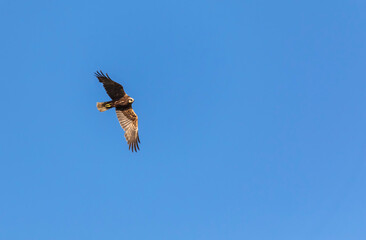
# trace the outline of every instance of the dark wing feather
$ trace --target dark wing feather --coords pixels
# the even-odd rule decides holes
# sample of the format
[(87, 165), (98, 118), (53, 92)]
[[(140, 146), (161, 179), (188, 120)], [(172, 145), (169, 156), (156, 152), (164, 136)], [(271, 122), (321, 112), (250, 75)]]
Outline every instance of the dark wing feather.
[(139, 148), (138, 143), (140, 143), (140, 141), (138, 131), (138, 118), (131, 106), (127, 108), (120, 107), (116, 107), (116, 109), (117, 117), (122, 128), (124, 129), (125, 133), (124, 135), (128, 144), (129, 144), (129, 149), (136, 152)]
[(103, 85), (107, 93), (111, 98), (113, 100), (117, 100), (121, 98), (126, 94), (122, 86), (122, 85), (119, 84), (113, 81), (108, 75), (109, 74), (105, 74), (101, 71), (97, 71), (94, 75), (98, 78), (99, 82), (103, 83)]

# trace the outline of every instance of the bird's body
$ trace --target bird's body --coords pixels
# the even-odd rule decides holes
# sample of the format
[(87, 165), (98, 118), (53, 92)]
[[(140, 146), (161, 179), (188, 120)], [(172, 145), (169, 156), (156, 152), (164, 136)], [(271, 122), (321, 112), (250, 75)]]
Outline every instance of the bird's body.
[(121, 126), (125, 132), (125, 137), (129, 145), (129, 149), (135, 151), (139, 150), (138, 142), (140, 143), (138, 132), (138, 118), (132, 108), (132, 104), (134, 101), (134, 99), (127, 95), (121, 85), (111, 80), (107, 73), (105, 76), (104, 73), (97, 71), (95, 75), (98, 79), (103, 85), (108, 95), (111, 97), (112, 101), (104, 102), (98, 102), (97, 107), (99, 111), (103, 112), (109, 109), (114, 108), (116, 109), (117, 117)]

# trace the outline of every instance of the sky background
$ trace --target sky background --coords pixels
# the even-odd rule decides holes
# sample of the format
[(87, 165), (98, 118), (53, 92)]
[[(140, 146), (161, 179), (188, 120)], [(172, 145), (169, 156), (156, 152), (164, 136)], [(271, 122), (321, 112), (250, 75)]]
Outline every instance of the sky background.
[[(366, 239), (366, 80), (366, 4), (365, 0), (247, 1), (242, 0), (132, 1), (23, 1), (3, 0), (0, 4), (1, 101), (0, 138), (0, 239), (13, 240), (97, 240), (101, 239), (212, 240), (272, 239), (291, 240), (343, 240)], [(99, 113), (95, 102), (109, 99), (102, 86), (94, 76), (95, 70), (102, 70), (124, 86), (127, 93), (135, 99), (134, 108), (138, 115), (141, 141), (140, 153), (129, 152), (114, 111)]]

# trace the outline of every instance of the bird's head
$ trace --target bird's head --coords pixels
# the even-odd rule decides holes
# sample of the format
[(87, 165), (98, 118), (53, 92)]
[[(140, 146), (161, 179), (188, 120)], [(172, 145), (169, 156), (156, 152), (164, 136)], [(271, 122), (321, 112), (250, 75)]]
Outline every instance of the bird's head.
[(130, 97), (128, 100), (129, 103), (133, 103), (134, 101), (134, 99)]

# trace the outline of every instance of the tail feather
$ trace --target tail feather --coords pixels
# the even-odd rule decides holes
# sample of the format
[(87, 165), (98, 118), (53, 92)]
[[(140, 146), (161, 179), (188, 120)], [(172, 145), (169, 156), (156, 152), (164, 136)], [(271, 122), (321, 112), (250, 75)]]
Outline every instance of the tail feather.
[(98, 110), (101, 112), (103, 112), (113, 107), (111, 105), (110, 103), (112, 102), (97, 102), (97, 106), (96, 104)]

